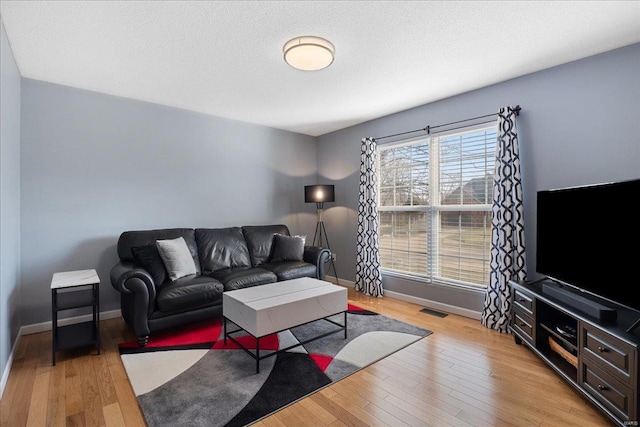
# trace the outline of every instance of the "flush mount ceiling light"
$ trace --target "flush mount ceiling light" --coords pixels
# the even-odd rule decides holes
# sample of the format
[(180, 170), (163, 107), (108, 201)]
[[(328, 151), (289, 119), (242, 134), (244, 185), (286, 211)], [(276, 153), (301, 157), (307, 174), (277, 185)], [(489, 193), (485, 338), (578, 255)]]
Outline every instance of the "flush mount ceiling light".
[(334, 58), (335, 49), (332, 43), (325, 39), (313, 36), (302, 36), (290, 40), (285, 44), (283, 49), (285, 61), (290, 65), (295, 68), (306, 71), (314, 71), (323, 69), (329, 66), (333, 62)]

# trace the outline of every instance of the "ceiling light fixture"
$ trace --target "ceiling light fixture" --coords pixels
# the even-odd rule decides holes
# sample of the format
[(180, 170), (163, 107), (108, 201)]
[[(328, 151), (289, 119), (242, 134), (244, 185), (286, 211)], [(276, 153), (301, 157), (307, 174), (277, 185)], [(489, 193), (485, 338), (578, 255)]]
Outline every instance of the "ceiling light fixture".
[(295, 68), (306, 71), (314, 71), (324, 69), (333, 63), (334, 59), (335, 49), (332, 43), (325, 39), (313, 36), (301, 36), (290, 40), (283, 46), (284, 59), (288, 64)]

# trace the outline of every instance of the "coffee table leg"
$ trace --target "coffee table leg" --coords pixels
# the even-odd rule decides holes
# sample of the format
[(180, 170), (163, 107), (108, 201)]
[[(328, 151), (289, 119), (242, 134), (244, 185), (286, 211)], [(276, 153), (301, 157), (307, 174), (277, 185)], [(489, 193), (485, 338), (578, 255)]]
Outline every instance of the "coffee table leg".
[(261, 338), (256, 338), (256, 374), (260, 373), (259, 372), (259, 364), (260, 360), (259, 355), (259, 339)]
[(344, 339), (347, 339), (347, 313), (345, 310), (344, 315)]
[(227, 341), (227, 319), (225, 316), (224, 321), (224, 344), (226, 347)]

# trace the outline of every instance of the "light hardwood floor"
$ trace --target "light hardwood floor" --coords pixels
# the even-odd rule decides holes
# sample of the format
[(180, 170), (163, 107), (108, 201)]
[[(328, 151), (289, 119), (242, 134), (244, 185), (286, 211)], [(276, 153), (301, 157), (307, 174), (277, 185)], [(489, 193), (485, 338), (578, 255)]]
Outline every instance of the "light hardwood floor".
[[(525, 347), (515, 344), (512, 336), (484, 328), (479, 321), (451, 314), (442, 318), (420, 312), (421, 306), (388, 297), (370, 298), (349, 289), (350, 302), (381, 314), (432, 330), (433, 334), (378, 362), (256, 423), (253, 427), (300, 426), (549, 426), (607, 426), (614, 425)], [(51, 367), (51, 332), (23, 336), (14, 354), (13, 366), (0, 405), (0, 426), (144, 426), (145, 422), (129, 383), (117, 350), (118, 343), (134, 339), (123, 320), (119, 318), (101, 321), (102, 352), (98, 357), (91, 348), (58, 353), (56, 367)]]

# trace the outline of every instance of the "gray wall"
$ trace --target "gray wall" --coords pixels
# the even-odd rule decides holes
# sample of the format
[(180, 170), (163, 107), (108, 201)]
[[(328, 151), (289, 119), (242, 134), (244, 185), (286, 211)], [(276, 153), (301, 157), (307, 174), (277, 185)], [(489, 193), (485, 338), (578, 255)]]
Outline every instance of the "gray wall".
[[(640, 43), (626, 47), (422, 106), (319, 137), (318, 142), (318, 179), (336, 185), (336, 203), (327, 207), (324, 217), (332, 248), (338, 258), (336, 266), (340, 278), (355, 280), (358, 185), (360, 139), (369, 136), (377, 137), (497, 112), (500, 107), (519, 104), (522, 108), (518, 123), (525, 198), (525, 219), (528, 268), (531, 278), (535, 278), (535, 197), (537, 190), (636, 178), (640, 177)], [(478, 311), (482, 309), (483, 293), (423, 284), (384, 275), (385, 289)], [(426, 69), (424, 78), (430, 78)]]
[[(19, 283), (20, 275), (20, 92), (21, 82), (19, 73), (2, 23), (0, 21), (0, 378), (4, 375), (8, 359), (21, 325), (19, 313), (20, 301)], [(0, 383), (0, 396), (3, 388)]]
[(316, 181), (316, 138), (152, 104), (125, 99), (28, 79), (22, 79), (22, 200), (21, 213), (23, 324), (32, 324), (50, 320), (50, 283), (53, 272), (95, 268), (101, 278), (101, 307), (103, 311), (119, 309), (119, 296), (109, 283), (109, 270), (117, 262), (116, 243), (121, 232), (128, 230), (174, 227), (221, 227), (254, 224), (285, 223), (295, 234), (312, 234), (315, 225), (314, 208), (303, 201), (303, 187)]
[[(17, 327), (50, 320), (50, 279), (55, 271), (96, 268), (103, 281), (101, 292), (103, 310), (119, 309), (118, 296), (107, 281), (110, 268), (116, 261), (115, 245), (121, 231), (178, 226), (208, 227), (285, 222), (293, 233), (312, 235), (315, 227), (315, 207), (302, 201), (302, 186), (315, 183), (335, 183), (337, 202), (326, 205), (324, 218), (341, 279), (354, 280), (360, 138), (378, 136), (452, 121), (496, 111), (500, 106), (520, 104), (523, 108), (519, 123), (524, 179), (529, 271), (535, 268), (535, 192), (540, 189), (640, 177), (640, 45), (634, 45), (440, 101), (316, 138), (170, 108), (32, 80), (22, 79), (22, 97), (5, 94), (6, 38), (3, 34), (3, 113), (2, 178), (3, 216), (21, 227), (20, 237), (6, 235), (3, 221), (2, 248), (3, 278), (0, 299), (3, 315), (21, 320), (11, 324), (3, 317), (1, 331), (15, 337)], [(481, 310), (483, 293), (420, 284), (385, 276), (386, 289), (474, 310)], [(21, 128), (7, 128), (5, 116), (13, 111)], [(21, 89), (14, 65), (8, 88)], [(21, 267), (22, 271), (19, 289), (14, 278), (4, 278)], [(17, 288), (22, 296), (22, 304), (17, 304)], [(5, 257), (7, 245), (15, 256)], [(21, 207), (14, 203), (21, 195)]]

